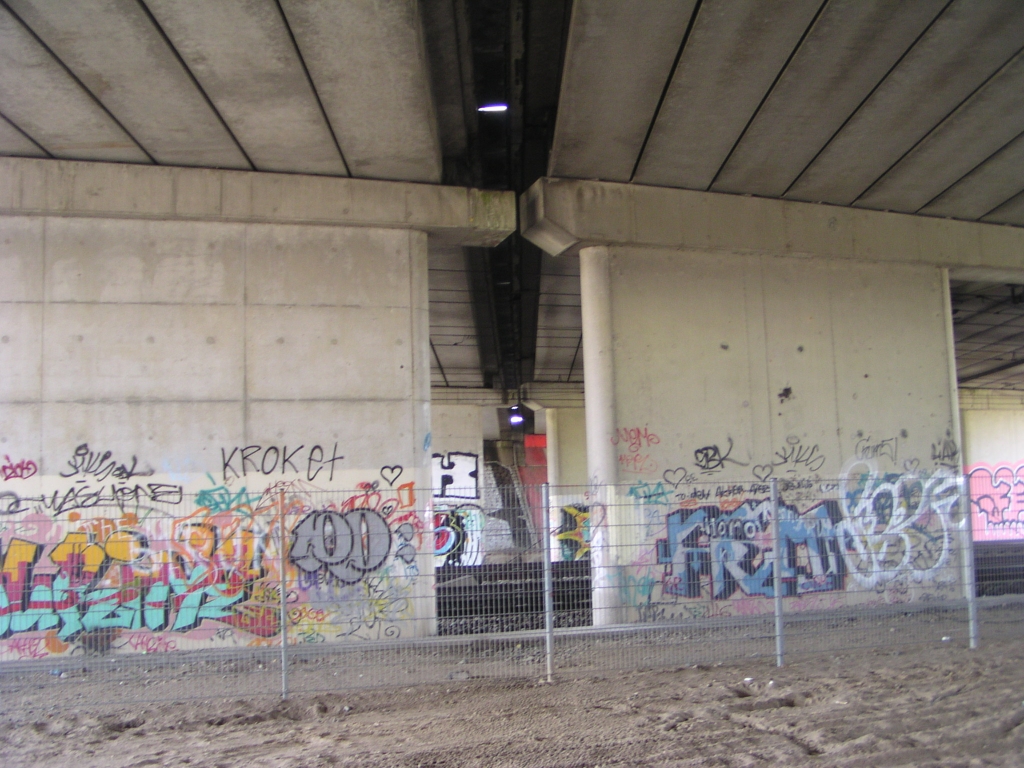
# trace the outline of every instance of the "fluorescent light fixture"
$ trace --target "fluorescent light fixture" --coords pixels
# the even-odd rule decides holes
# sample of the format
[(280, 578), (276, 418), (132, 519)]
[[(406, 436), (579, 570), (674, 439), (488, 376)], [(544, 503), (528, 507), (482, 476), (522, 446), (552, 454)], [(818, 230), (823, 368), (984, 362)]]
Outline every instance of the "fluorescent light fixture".
[(521, 412), (520, 406), (514, 405), (509, 408), (509, 424), (512, 426), (516, 426), (520, 425), (524, 422), (524, 418)]
[(491, 104), (478, 107), (478, 112), (494, 112), (494, 113), (507, 111), (508, 107), (506, 104)]

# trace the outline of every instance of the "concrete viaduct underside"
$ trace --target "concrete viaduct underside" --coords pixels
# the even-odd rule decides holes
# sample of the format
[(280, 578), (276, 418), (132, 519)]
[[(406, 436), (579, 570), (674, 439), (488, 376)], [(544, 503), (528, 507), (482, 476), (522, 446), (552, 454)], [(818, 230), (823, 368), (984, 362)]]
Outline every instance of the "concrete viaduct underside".
[[(354, 616), (365, 608), (363, 575), (376, 572), (413, 636), (433, 633), (434, 512), (483, 501), (485, 442), (510, 437), (495, 409), (519, 403), (547, 419), (548, 480), (603, 489), (600, 504), (619, 511), (617, 486), (695, 488), (707, 473), (730, 483), (738, 510), (783, 474), (948, 489), (965, 462), (963, 403), (1024, 412), (1024, 6), (1019, 0), (423, 0), (83, 0), (0, 0), (0, 451), (5, 457), (0, 516), (54, 526), (40, 542), (1, 537), (4, 573), (26, 575), (40, 562), (57, 578), (67, 553), (100, 570), (131, 550), (122, 531), (154, 516), (146, 540), (168, 542), (167, 567), (184, 551), (241, 553), (286, 527), (306, 551), (288, 562), (281, 543), (278, 578), (302, 569), (306, 593), (337, 584)], [(607, 589), (620, 551), (655, 544), (598, 535), (593, 548), (595, 621), (615, 624), (634, 608)], [(94, 507), (117, 518), (109, 545), (80, 521)], [(505, 536), (513, 550), (542, 523), (525, 519)], [(221, 510), (210, 495), (241, 492), (246, 503)], [(337, 553), (338, 535), (354, 512), (350, 552)], [(913, 584), (915, 595), (940, 586), (930, 570)], [(932, 517), (949, 528), (945, 506)]]
[[(538, 176), (589, 179), (786, 199), (1011, 225), (1024, 225), (1022, 66), (1024, 13), (1017, 2), (929, 0), (913, 3), (803, 0), (779, 8), (755, 0), (630, 3), (505, 0), (476, 3), (448, 0), (385, 4), (290, 0), (214, 4), (130, 0), (68, 4), (43, 0), (7, 0), (0, 5), (0, 155), (468, 184), (523, 192)], [(576, 264), (549, 258), (519, 243), (514, 254), (432, 249), (433, 383), (438, 386), (517, 386), (528, 381), (582, 381)], [(981, 281), (951, 276), (960, 378), (972, 387), (1019, 387), (1018, 291), (1010, 279)], [(475, 111), (487, 102), (510, 104), (499, 116)]]

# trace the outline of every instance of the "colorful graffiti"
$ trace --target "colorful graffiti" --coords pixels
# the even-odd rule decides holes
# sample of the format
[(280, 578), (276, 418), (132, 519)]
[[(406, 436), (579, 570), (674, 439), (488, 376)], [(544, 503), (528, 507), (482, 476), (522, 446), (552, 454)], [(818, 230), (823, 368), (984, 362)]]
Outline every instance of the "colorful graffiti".
[[(780, 480), (779, 533), (783, 547), (781, 581), (784, 596), (816, 601), (815, 607), (827, 607), (817, 596), (851, 591), (897, 601), (908, 599), (913, 587), (940, 592), (956, 580), (954, 522), (959, 503), (958, 477), (942, 466), (930, 472), (881, 473), (872, 460), (858, 460), (848, 466), (840, 481)], [(636, 484), (627, 492), (636, 507), (642, 538), (637, 556), (623, 571), (623, 602), (646, 616), (690, 616), (689, 601), (725, 601), (741, 612), (765, 611), (771, 604), (756, 601), (774, 597), (774, 529), (768, 483), (678, 484), (669, 489), (648, 483)]]
[(484, 511), (479, 505), (466, 503), (455, 505), (439, 504), (435, 502), (434, 513), (435, 566), (473, 566), (485, 564), (489, 554), (504, 554), (517, 551), (509, 521), (498, 516), (502, 510)]
[(958, 476), (941, 467), (933, 472), (879, 473), (871, 462), (862, 461), (845, 474), (838, 490), (843, 519), (840, 524), (844, 555), (851, 575), (864, 587), (875, 587), (905, 575), (917, 583), (937, 577), (949, 563), (952, 544), (953, 517), (960, 504)]
[[(356, 491), (331, 491), (304, 480), (310, 474), (330, 475), (325, 452), (314, 445), (300, 470), (257, 491), (230, 475), (221, 482), (208, 475), (206, 486), (189, 495), (172, 483), (147, 483), (177, 489), (171, 497), (127, 492), (141, 475), (156, 480), (153, 470), (80, 444), (59, 476), (31, 479), (45, 492), (22, 495), (3, 487), (6, 516), (0, 517), (0, 659), (84, 652), (147, 652), (218, 645), (255, 645), (275, 641), (281, 632), (282, 581), (288, 585), (285, 598), (291, 642), (320, 642), (348, 636), (399, 636), (399, 623), (413, 616), (411, 599), (419, 573), (417, 555), (424, 543), (425, 529), (413, 482), (399, 484), (401, 466), (382, 467), (379, 480), (355, 483)], [(226, 468), (233, 461), (243, 478), (257, 462), (279, 465), (272, 446), (257, 453), (248, 446), (240, 451), (224, 451)], [(91, 488), (93, 504), (54, 505), (77, 488), (80, 503), (83, 488)]]
[[(362, 497), (350, 498), (339, 510), (332, 508), (315, 510), (305, 515), (293, 529), (290, 560), (306, 573), (316, 573), (322, 570), (328, 581), (336, 581), (341, 584), (353, 584), (362, 580), (366, 574), (379, 570), (392, 555), (410, 565), (415, 561), (416, 552), (412, 542), (416, 531), (410, 522), (400, 523), (393, 532), (389, 525), (387, 513), (373, 508), (355, 505), (372, 496), (380, 497), (380, 493), (368, 493)], [(394, 539), (397, 539), (397, 549), (393, 550)]]
[(995, 541), (1024, 540), (1024, 461), (994, 465), (979, 463), (967, 468), (973, 525), (974, 541)]
[(483, 564), (485, 555), (483, 537), (486, 523), (484, 514), (479, 506), (470, 503), (449, 507), (435, 507), (434, 549), (436, 566), (473, 566)]
[[(663, 589), (665, 593), (690, 598), (709, 596), (715, 600), (729, 599), (738, 591), (745, 595), (774, 596), (774, 568), (770, 501), (746, 502), (728, 512), (717, 506), (702, 506), (692, 510), (679, 510), (668, 516), (667, 538), (658, 541), (658, 562), (667, 565)], [(845, 575), (836, 529), (839, 522), (835, 502), (824, 502), (802, 516), (792, 507), (780, 507), (782, 541), (787, 545), (783, 560), (784, 595), (843, 589)]]
[[(137, 514), (155, 506), (176, 505), (182, 501), (183, 488), (179, 484), (153, 481), (141, 482), (137, 478), (150, 478), (156, 473), (152, 468), (141, 469), (137, 457), (132, 456), (130, 462), (118, 462), (111, 451), (96, 451), (84, 442), (75, 448), (66, 468), (42, 491), (39, 485), (39, 493), (25, 492), (19, 483), (17, 488), (9, 486), (0, 491), (0, 516), (11, 516), (37, 512), (57, 518), (63, 515), (78, 516), (84, 510), (116, 509), (123, 514)], [(17, 471), (17, 479), (41, 478), (28, 470), (36, 467), (36, 463), (23, 460), (10, 468)]]
[(251, 531), (229, 532), (210, 522), (172, 525), (167, 540), (155, 541), (136, 520), (130, 519), (90, 521), (67, 533), (43, 558), (45, 544), (13, 536), (4, 546), (0, 592), (0, 637), (35, 631), (53, 631), (59, 643), (69, 643), (85, 633), (111, 629), (186, 632), (196, 628), (205, 618), (220, 621), (264, 638), (278, 632), (276, 611), (251, 599), (254, 582), (266, 575), (262, 562), (265, 543)]
[(561, 553), (561, 559), (565, 561), (587, 559), (590, 555), (591, 544), (590, 529), (590, 508), (584, 504), (563, 506), (561, 510), (561, 524), (555, 538), (560, 543)]

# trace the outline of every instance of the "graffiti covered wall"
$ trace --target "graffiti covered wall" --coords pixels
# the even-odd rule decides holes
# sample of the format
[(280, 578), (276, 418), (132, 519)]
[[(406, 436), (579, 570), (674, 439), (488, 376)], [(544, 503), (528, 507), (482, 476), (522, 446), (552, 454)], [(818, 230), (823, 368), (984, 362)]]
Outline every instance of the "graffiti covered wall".
[(56, 478), (41, 478), (35, 473), (7, 471), (0, 495), (0, 661), (95, 651), (159, 651), (278, 643), (281, 635), (281, 589), (285, 590), (285, 618), (291, 642), (324, 642), (355, 638), (397, 637), (430, 630), (422, 624), (431, 606), (418, 606), (431, 575), (420, 576), (432, 540), (425, 503), (402, 466), (383, 466), (375, 476), (351, 483), (352, 472), (336, 470), (337, 453), (318, 445), (307, 448), (247, 446), (224, 449), (220, 474), (208, 474), (197, 491), (160, 475), (136, 456), (124, 457), (82, 443)]
[[(852, 461), (839, 481), (807, 478), (780, 480), (780, 535), (783, 548), (781, 581), (787, 611), (818, 610), (852, 605), (869, 606), (956, 598), (960, 594), (959, 479), (953, 471), (943, 468), (897, 472), (881, 470), (875, 460)], [(616, 563), (609, 585), (619, 590), (619, 604), (626, 610), (621, 620), (662, 621), (771, 612), (774, 593), (774, 536), (769, 482), (708, 483), (683, 478), (678, 482), (635, 482), (617, 502), (619, 509), (610, 513), (606, 504), (596, 500), (561, 507), (561, 523), (554, 536), (561, 546), (560, 559), (592, 558), (591, 544), (597, 528), (604, 524), (609, 542), (603, 561)]]
[[(434, 456), (433, 494), (435, 566), (476, 566), (515, 558), (528, 548), (531, 541), (528, 513), (514, 485), (508, 485), (512, 473), (506, 468), (494, 463), (483, 465), (475, 454), (451, 453)], [(452, 483), (460, 464), (465, 471), (466, 484), (458, 492), (452, 492)]]
[(433, 632), (430, 452), (429, 332), (426, 233), (400, 229), (206, 221), (60, 216), (1, 216), (0, 237), (6, 279), (0, 282), (0, 369), (0, 661), (57, 654), (120, 653), (277, 644), (286, 628), (290, 642), (332, 642)]
[(974, 540), (978, 542), (999, 541), (1024, 541), (1024, 461), (995, 464), (975, 463), (966, 468), (970, 493)]
[(786, 610), (944, 598), (959, 593), (954, 525), (959, 511), (955, 478), (962, 460), (956, 424), (943, 272), (930, 266), (718, 253), (638, 247), (613, 247), (609, 249), (609, 295), (614, 368), (611, 411), (616, 422), (602, 440), (610, 441), (620, 491), (605, 505), (585, 498), (594, 582), (613, 583), (614, 568), (620, 569), (621, 619), (770, 611), (774, 585), (768, 492), (773, 478), (781, 488)]

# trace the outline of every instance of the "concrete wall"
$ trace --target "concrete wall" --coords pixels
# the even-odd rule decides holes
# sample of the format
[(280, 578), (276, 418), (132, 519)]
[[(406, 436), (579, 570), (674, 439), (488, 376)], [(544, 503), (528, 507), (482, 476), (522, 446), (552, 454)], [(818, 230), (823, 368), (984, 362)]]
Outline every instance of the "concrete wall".
[[(586, 486), (588, 481), (586, 447), (586, 432), (585, 409), (572, 407), (548, 409), (548, 455), (549, 477), (556, 473), (558, 486)], [(551, 432), (557, 431), (556, 444), (553, 451)], [(552, 430), (552, 423), (557, 426)]]
[[(174, 648), (257, 643), (279, 631), (275, 598), (281, 577), (277, 531), (282, 518), (290, 535), (289, 582), (298, 606), (311, 607), (293, 634), (317, 639), (431, 632), (433, 543), (427, 514), (430, 484), (427, 235), (413, 230), (98, 218), (2, 216), (0, 220), (0, 450), (7, 458), (0, 487), (5, 613), (0, 631), (0, 658), (18, 658), (27, 640), (49, 630), (48, 652), (70, 652), (91, 633), (116, 631), (120, 648), (146, 647), (148, 636)], [(336, 551), (349, 510), (359, 510), (368, 537), (343, 560)], [(45, 597), (36, 587), (72, 608), (27, 613), (27, 600)], [(141, 578), (149, 586), (133, 609), (124, 586)], [(100, 612), (86, 607), (102, 588), (104, 600), (125, 602)]]
[(485, 407), (469, 404), (438, 403), (431, 406), (431, 451), (436, 454), (445, 454), (451, 452), (463, 452), (483, 456), (483, 451)]
[(483, 441), (501, 438), (497, 414), (508, 406), (501, 406), (501, 393), (497, 390), (436, 387), (432, 391), (432, 460), (435, 566), (471, 566), (508, 561), (520, 555), (508, 516), (508, 506), (495, 476), (495, 467), (484, 463)]
[(968, 466), (980, 463), (994, 464), (1024, 460), (1024, 394), (1010, 391), (968, 389), (960, 391), (961, 416), (964, 447), (964, 464)]
[[(952, 437), (953, 422), (941, 274), (937, 268), (761, 257), (725, 257), (673, 251), (614, 249), (612, 260), (612, 305), (615, 352), (615, 411), (619, 429), (620, 481), (665, 479), (689, 474), (701, 479), (753, 480), (812, 474), (825, 478), (838, 478), (852, 458), (872, 457), (888, 472), (912, 465), (934, 467), (933, 449)], [(889, 440), (885, 449), (869, 448)]]
[(486, 475), (483, 460), (483, 419), (486, 408), (473, 404), (438, 403), (432, 406), (432, 433), (431, 483), (433, 498), (435, 531), (434, 542), (435, 565), (442, 566), (447, 562), (468, 565), (481, 563), (487, 549), (481, 538), (487, 521), (482, 508)]
[[(620, 488), (604, 513), (611, 524), (595, 573), (602, 622), (771, 611), (771, 564), (768, 559), (769, 479), (777, 477), (785, 509), (787, 610), (806, 610), (864, 601), (898, 602), (956, 596), (959, 577), (952, 531), (959, 449), (956, 444), (942, 270), (934, 267), (611, 247), (610, 266), (616, 432), (608, 438), (615, 447)], [(876, 517), (887, 503), (902, 514)], [(619, 609), (607, 601), (610, 590), (618, 590)], [(595, 536), (593, 507), (588, 511), (590, 536)], [(908, 524), (916, 531), (909, 540), (901, 535)]]
[(618, 477), (618, 493), (602, 500), (596, 488), (585, 526), (563, 532), (566, 537), (590, 535), (596, 620), (666, 619), (762, 612), (772, 604), (769, 480), (777, 478), (786, 514), (780, 519), (787, 545), (781, 574), (790, 610), (956, 596), (958, 576), (954, 537), (960, 445), (946, 276), (1014, 282), (1024, 273), (1024, 229), (835, 206), (609, 182), (544, 178), (519, 197), (522, 235), (552, 255), (580, 253), (590, 477)]

